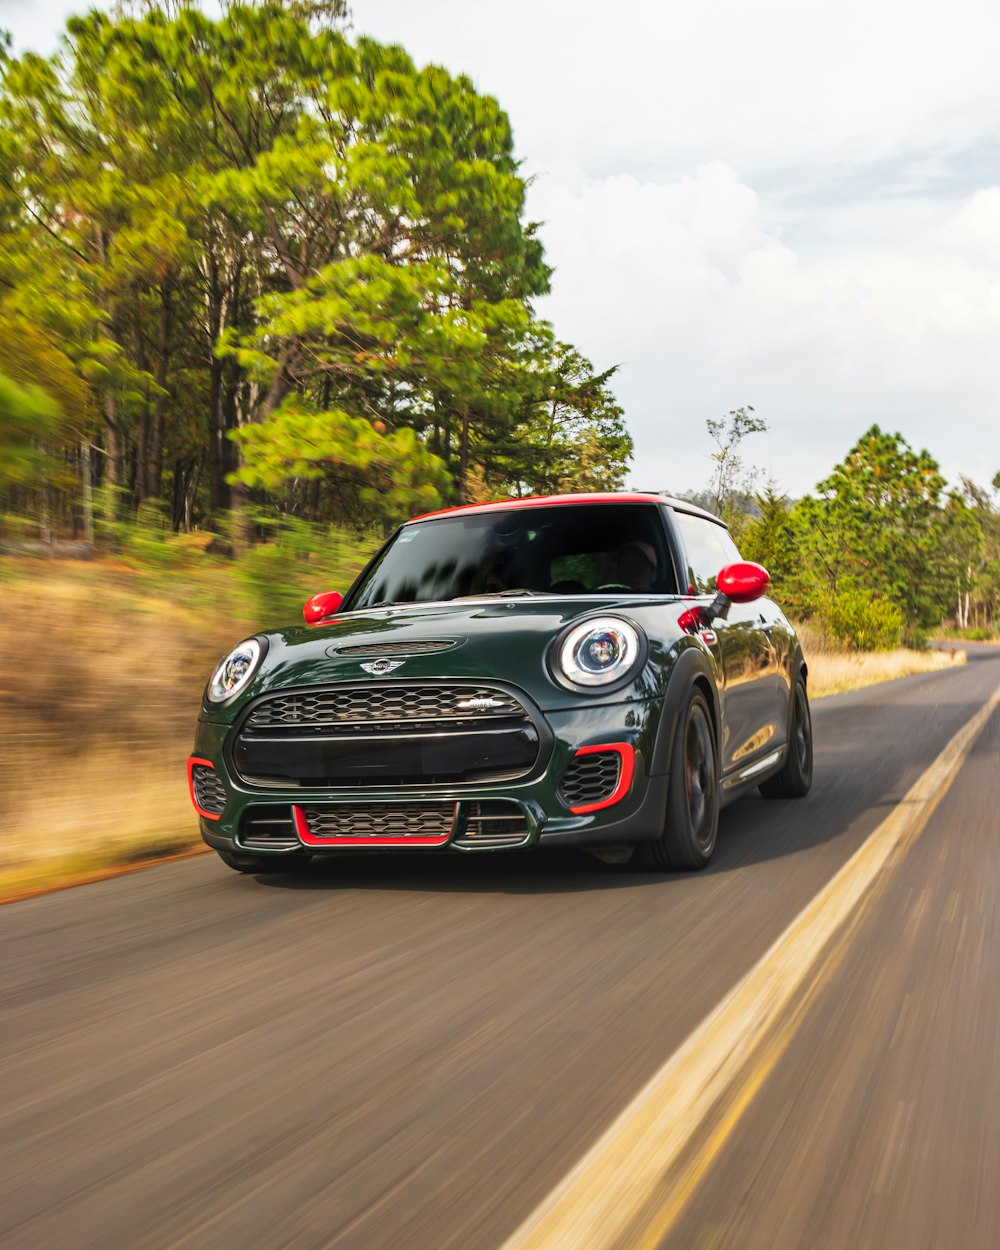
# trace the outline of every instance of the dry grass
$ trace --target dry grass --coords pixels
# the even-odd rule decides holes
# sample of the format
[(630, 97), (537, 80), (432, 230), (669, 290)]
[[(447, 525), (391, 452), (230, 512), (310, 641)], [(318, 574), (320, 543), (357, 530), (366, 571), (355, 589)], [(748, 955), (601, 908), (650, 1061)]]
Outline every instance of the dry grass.
[(35, 580), (19, 575), (3, 584), (4, 609), (0, 621), (0, 729), (5, 745), (0, 762), (0, 896), (53, 883), (108, 865), (178, 850), (199, 843), (197, 824), (188, 799), (185, 769), (204, 681), (217, 657), (248, 631), (245, 621), (205, 618), (168, 599), (151, 595), (127, 572), (93, 567), (63, 572), (42, 565)]
[(848, 691), (918, 673), (938, 671), (967, 663), (964, 651), (949, 652), (933, 650), (922, 651), (900, 648), (885, 652), (847, 652), (838, 648), (820, 632), (808, 624), (796, 626), (808, 664), (810, 697), (814, 698)]

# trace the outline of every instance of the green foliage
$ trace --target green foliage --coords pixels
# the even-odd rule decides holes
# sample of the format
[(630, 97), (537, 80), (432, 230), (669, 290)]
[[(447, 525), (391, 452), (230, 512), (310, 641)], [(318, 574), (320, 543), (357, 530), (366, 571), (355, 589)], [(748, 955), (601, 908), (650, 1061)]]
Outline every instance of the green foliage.
[(380, 535), (349, 532), (334, 526), (317, 524), (291, 516), (277, 516), (265, 509), (250, 509), (249, 520), (259, 541), (232, 556), (231, 536), (225, 532), (174, 533), (163, 507), (146, 503), (135, 517), (124, 519), (106, 516), (98, 521), (98, 536), (102, 549), (133, 573), (150, 592), (169, 594), (192, 610), (212, 614), (228, 613), (235, 619), (263, 625), (283, 625), (299, 620), (305, 599), (323, 589), (347, 589), (380, 542)]
[(904, 620), (899, 608), (888, 600), (870, 596), (865, 590), (848, 587), (830, 595), (824, 600), (821, 618), (831, 636), (848, 648), (860, 651), (880, 651), (891, 650), (899, 645), (903, 634)]
[(521, 391), (520, 420), (491, 451), (484, 451), (486, 481), (494, 493), (510, 492), (519, 495), (620, 489), (633, 454), (633, 442), (624, 424), (623, 413), (608, 385), (618, 367), (595, 375), (592, 364), (569, 345), (555, 341), (548, 327), (536, 327), (523, 358), (516, 381)]
[(824, 595), (835, 595), (846, 585), (874, 595), (881, 595), (898, 606), (906, 622), (922, 629), (937, 624), (947, 607), (948, 595), (941, 576), (946, 519), (943, 506), (945, 482), (928, 451), (914, 452), (900, 434), (886, 434), (876, 425), (866, 432), (841, 464), (818, 487), (818, 496), (806, 496), (796, 504), (788, 520), (799, 568), (798, 591), (802, 599), (818, 603)]
[(46, 455), (42, 441), (55, 429), (58, 411), (52, 399), (38, 387), (18, 385), (0, 373), (0, 485), (26, 485), (42, 475), (46, 467)]
[[(227, 507), (269, 506), (277, 513), (384, 525), (407, 510), (462, 496), (485, 479), (511, 490), (520, 480), (495, 468), (542, 405), (540, 375), (564, 369), (550, 330), (534, 318), (530, 300), (548, 289), (549, 272), (533, 225), (524, 220), (525, 189), (507, 117), (496, 100), (439, 67), (417, 67), (403, 49), (345, 36), (343, 0), (236, 0), (211, 17), (196, 4), (146, 3), (71, 19), (59, 54), (5, 59), (0, 67), (0, 217), (6, 245), (0, 260), (0, 322), (38, 329), (32, 376), (49, 376), (45, 360), (58, 361), (73, 435), (94, 450), (67, 464), (60, 505), (65, 522), (75, 517), (92, 484), (115, 501), (115, 515), (133, 514), (148, 500), (161, 501), (173, 531), (215, 523)], [(585, 482), (619, 479), (629, 440), (601, 375), (576, 358), (573, 389), (603, 393), (604, 414), (566, 437)], [(558, 411), (576, 423), (572, 396)]]

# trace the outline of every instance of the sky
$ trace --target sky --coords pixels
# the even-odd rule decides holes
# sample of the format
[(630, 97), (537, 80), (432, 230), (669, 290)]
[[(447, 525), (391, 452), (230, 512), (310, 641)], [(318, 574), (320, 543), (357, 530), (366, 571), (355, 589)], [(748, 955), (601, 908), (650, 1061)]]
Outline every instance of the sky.
[[(793, 497), (813, 488), (873, 422), (932, 452), (953, 482), (963, 473), (986, 483), (1000, 467), (1000, 73), (1000, 5), (972, 0), (842, 0), (836, 5), (805, 0), (605, 1), (353, 0), (353, 30), (405, 46), (415, 59), (465, 73), (509, 111), (524, 172), (531, 178), (527, 216), (537, 222), (555, 277), (537, 310), (601, 369), (619, 364), (614, 386), (637, 446), (628, 484), (639, 489), (693, 490), (705, 486), (712, 468), (705, 420), (749, 403), (770, 427), (746, 443), (745, 456)], [(52, 51), (65, 16), (86, 6), (64, 0), (0, 0), (0, 24), (13, 32), (15, 50)]]

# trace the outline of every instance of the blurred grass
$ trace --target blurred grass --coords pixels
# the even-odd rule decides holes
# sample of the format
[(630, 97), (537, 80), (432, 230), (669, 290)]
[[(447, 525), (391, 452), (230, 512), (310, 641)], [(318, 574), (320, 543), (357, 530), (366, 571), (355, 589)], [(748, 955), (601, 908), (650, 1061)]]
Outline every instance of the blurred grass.
[(178, 851), (201, 842), (188, 796), (185, 770), (204, 684), (221, 655), (250, 632), (299, 619), (307, 595), (326, 589), (346, 589), (378, 542), (334, 531), (320, 537), (314, 528), (306, 549), (299, 534), (259, 546), (237, 561), (211, 549), (218, 541), (210, 537), (176, 544), (157, 536), (152, 554), (124, 541), (115, 556), (82, 562), (0, 557), (0, 584), (4, 608), (0, 621), (0, 729), (5, 745), (0, 761), (0, 896), (50, 885), (111, 864)]
[[(222, 540), (201, 534), (179, 541), (146, 532), (124, 536), (115, 555), (86, 562), (0, 557), (0, 576), (4, 607), (0, 620), (0, 728), (6, 747), (0, 759), (0, 896), (55, 884), (116, 864), (175, 852), (201, 844), (188, 796), (185, 771), (203, 686), (215, 663), (239, 639), (259, 629), (299, 619), (307, 595), (323, 589), (346, 589), (377, 544), (376, 537), (360, 538), (333, 530), (319, 542), (316, 531), (283, 533), (234, 562), (224, 553)], [(801, 627), (814, 697), (965, 661), (962, 654), (904, 651), (847, 655), (815, 628)]]

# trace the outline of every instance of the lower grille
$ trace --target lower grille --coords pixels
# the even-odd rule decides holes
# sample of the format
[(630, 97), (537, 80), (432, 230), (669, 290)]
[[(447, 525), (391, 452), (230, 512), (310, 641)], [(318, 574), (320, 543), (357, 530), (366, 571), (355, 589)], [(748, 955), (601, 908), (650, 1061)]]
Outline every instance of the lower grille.
[(191, 778), (194, 795), (198, 806), (202, 811), (216, 815), (221, 814), (225, 808), (226, 796), (224, 786), (213, 768), (194, 763), (191, 767)]
[(621, 776), (622, 758), (618, 751), (609, 750), (578, 755), (572, 759), (565, 769), (558, 790), (559, 796), (568, 808), (582, 807), (602, 802), (614, 794)]
[(515, 803), (501, 800), (469, 802), (465, 807), (467, 814), (465, 830), (453, 845), (463, 849), (483, 849), (515, 846), (524, 843), (529, 836), (530, 831), (523, 810)]
[(301, 845), (295, 830), (290, 806), (286, 805), (266, 807), (255, 807), (248, 810), (242, 820), (238, 839), (239, 845), (247, 849), (280, 851), (298, 849)]
[(295, 809), (299, 814), (298, 830), (304, 841), (321, 840), (353, 843), (412, 842), (419, 844), (429, 841), (442, 842), (448, 839), (454, 826), (456, 803), (450, 802), (424, 802), (340, 805), (332, 807), (303, 806)]

